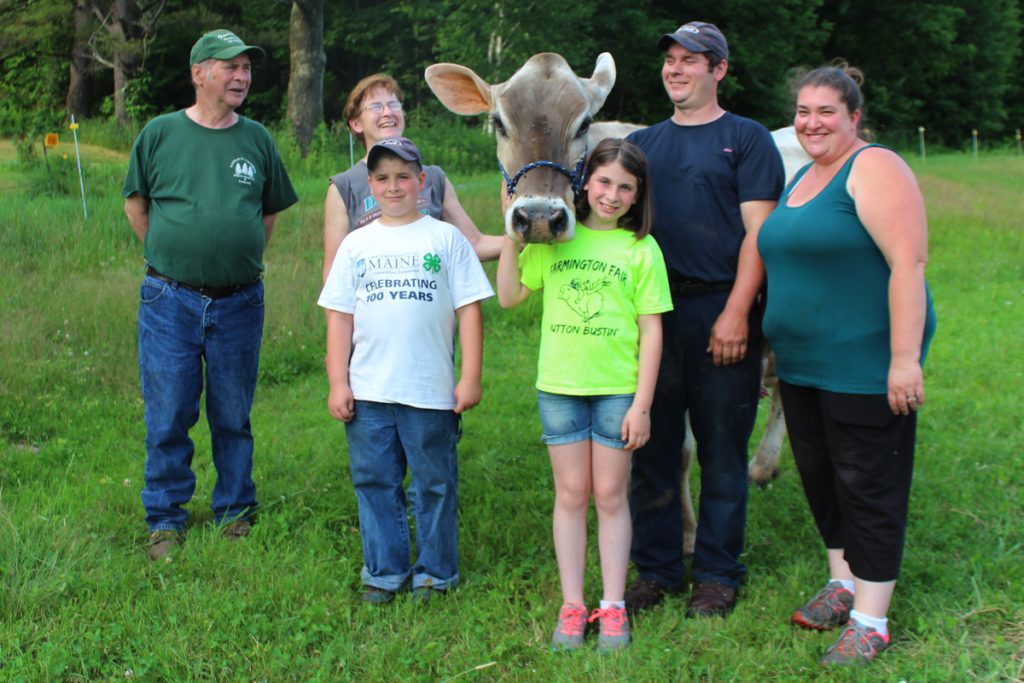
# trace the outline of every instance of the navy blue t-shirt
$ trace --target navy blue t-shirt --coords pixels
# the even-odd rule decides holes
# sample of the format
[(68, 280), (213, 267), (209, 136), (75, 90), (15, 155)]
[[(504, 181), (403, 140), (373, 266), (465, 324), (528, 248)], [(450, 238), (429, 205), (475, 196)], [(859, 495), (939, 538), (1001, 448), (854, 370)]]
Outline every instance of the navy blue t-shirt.
[(739, 204), (749, 201), (777, 200), (784, 186), (784, 171), (781, 157), (767, 129), (753, 120), (727, 113), (713, 122), (694, 126), (680, 126), (670, 119), (630, 134), (627, 139), (639, 146), (647, 156), (654, 209), (653, 234), (663, 252), (671, 278), (710, 282), (735, 281), (740, 247), (745, 235)]

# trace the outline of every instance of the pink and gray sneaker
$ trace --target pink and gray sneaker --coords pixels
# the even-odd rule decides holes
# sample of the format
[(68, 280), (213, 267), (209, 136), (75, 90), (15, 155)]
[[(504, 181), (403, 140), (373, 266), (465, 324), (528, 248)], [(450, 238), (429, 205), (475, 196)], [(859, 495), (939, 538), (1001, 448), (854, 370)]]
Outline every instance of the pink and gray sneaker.
[(791, 619), (792, 623), (805, 628), (822, 631), (834, 629), (847, 623), (854, 603), (854, 594), (848, 590), (838, 581), (830, 581), (827, 585), (806, 603), (792, 614)]
[(600, 628), (597, 648), (597, 652), (612, 652), (627, 647), (631, 641), (630, 626), (625, 607), (609, 607), (602, 609), (594, 609), (587, 621), (588, 623), (599, 621)]
[(583, 645), (586, 616), (586, 607), (578, 604), (564, 604), (560, 609), (557, 625), (551, 640), (552, 649), (559, 651), (566, 651), (576, 649)]

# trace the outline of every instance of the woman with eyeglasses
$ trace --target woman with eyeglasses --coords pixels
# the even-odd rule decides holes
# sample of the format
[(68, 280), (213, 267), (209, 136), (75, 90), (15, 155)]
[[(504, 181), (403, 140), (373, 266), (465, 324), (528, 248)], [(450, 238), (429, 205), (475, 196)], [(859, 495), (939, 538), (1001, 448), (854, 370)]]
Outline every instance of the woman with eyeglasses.
[[(367, 151), (382, 140), (404, 135), (405, 123), (401, 90), (396, 81), (388, 74), (376, 73), (359, 81), (349, 95), (343, 113), (353, 134), (358, 137)], [(375, 220), (381, 214), (369, 191), (366, 155), (354, 167), (331, 178), (325, 201), (324, 218), (324, 252), (323, 277), (325, 281), (338, 248), (348, 233)], [(453, 186), (439, 166), (424, 166), (426, 185), (419, 198), (418, 208), (420, 212), (455, 225), (469, 241), (482, 261), (498, 259), (503, 238), (499, 235), (485, 235), (477, 228), (460, 203)]]

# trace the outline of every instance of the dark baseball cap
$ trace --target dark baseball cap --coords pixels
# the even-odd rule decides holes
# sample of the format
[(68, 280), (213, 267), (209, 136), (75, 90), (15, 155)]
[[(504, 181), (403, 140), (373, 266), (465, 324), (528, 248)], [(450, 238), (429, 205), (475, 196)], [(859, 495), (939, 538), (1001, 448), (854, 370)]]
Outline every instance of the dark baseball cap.
[(673, 41), (692, 52), (709, 52), (722, 60), (728, 60), (728, 44), (723, 34), (714, 24), (698, 21), (694, 21), (679, 27), (675, 32), (666, 34), (659, 39), (657, 47), (659, 51), (666, 51)]
[(190, 65), (194, 65), (212, 58), (222, 60), (229, 60), (245, 52), (254, 51), (262, 55), (266, 54), (262, 48), (252, 45), (247, 45), (234, 33), (225, 29), (219, 29), (208, 32), (199, 38), (192, 48), (190, 55)]
[(370, 168), (374, 167), (381, 154), (385, 152), (390, 152), (396, 155), (402, 159), (409, 162), (414, 162), (422, 166), (422, 160), (419, 150), (411, 140), (405, 137), (394, 137), (385, 139), (377, 143), (370, 149), (367, 159), (367, 164)]

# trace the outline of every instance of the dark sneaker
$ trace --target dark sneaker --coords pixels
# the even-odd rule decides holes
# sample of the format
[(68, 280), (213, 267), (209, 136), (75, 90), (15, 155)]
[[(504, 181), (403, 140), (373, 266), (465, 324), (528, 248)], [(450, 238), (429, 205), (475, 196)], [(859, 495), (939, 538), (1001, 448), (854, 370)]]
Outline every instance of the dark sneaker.
[(628, 613), (632, 615), (660, 604), (664, 599), (669, 590), (656, 581), (647, 579), (638, 579), (626, 590), (624, 598)]
[(711, 581), (696, 582), (686, 614), (691, 617), (718, 616), (725, 616), (735, 607), (737, 599), (737, 589), (733, 586)]
[(591, 623), (598, 620), (600, 627), (597, 650), (599, 652), (610, 652), (627, 647), (631, 641), (630, 627), (625, 608), (610, 607), (603, 609), (594, 609), (587, 621)]
[(374, 605), (383, 605), (391, 602), (395, 599), (397, 592), (381, 588), (375, 586), (365, 585), (363, 588), (362, 601)]
[(151, 560), (155, 561), (166, 558), (169, 559), (169, 556), (173, 549), (180, 544), (182, 539), (180, 532), (173, 530), (159, 530), (151, 533), (148, 542), (148, 553)]
[(438, 588), (426, 585), (415, 587), (412, 591), (412, 596), (415, 601), (423, 604), (427, 604), (435, 597), (439, 597), (448, 593), (447, 588)]
[(252, 521), (247, 519), (237, 519), (224, 526), (221, 533), (223, 537), (232, 540), (238, 540), (249, 536), (252, 530)]
[(587, 615), (585, 605), (565, 604), (560, 609), (557, 625), (552, 637), (551, 645), (554, 650), (561, 651), (576, 649), (583, 645), (584, 637), (584, 632)]
[(792, 623), (805, 628), (823, 631), (832, 629), (847, 623), (854, 601), (854, 594), (837, 581), (831, 581), (803, 606), (793, 613), (791, 619)]
[(840, 633), (838, 638), (821, 659), (820, 663), (825, 666), (838, 665), (862, 666), (873, 660), (884, 650), (889, 646), (889, 638), (882, 635), (875, 629), (859, 624), (851, 619)]

